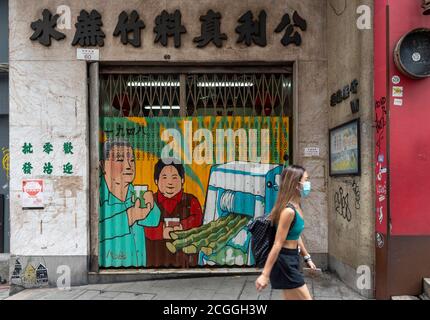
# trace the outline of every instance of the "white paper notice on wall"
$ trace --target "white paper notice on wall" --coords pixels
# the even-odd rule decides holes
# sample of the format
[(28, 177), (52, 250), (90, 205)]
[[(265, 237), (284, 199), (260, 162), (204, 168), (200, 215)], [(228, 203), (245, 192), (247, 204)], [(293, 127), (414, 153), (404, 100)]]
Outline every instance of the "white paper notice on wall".
[(77, 48), (77, 58), (78, 60), (93, 61), (99, 61), (100, 59), (100, 54), (99, 49), (93, 49), (81, 48)]
[(399, 106), (403, 106), (403, 100), (401, 99), (396, 98), (395, 100), (394, 98), (394, 105)]
[(22, 209), (44, 209), (44, 181), (40, 179), (36, 179), (32, 180), (22, 180)]
[(307, 157), (319, 157), (320, 155), (320, 148), (316, 147), (306, 147), (304, 150), (304, 156)]

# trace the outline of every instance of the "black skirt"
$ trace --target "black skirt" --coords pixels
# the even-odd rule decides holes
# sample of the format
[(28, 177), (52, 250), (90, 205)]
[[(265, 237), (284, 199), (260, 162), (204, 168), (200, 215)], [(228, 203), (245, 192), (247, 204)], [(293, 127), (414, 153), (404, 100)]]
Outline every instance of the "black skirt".
[(270, 279), (271, 285), (273, 289), (294, 289), (299, 288), (305, 285), (304, 277), (300, 269), (300, 257), (298, 249), (290, 249), (282, 248), (280, 252), (277, 260), (273, 267), (270, 275)]

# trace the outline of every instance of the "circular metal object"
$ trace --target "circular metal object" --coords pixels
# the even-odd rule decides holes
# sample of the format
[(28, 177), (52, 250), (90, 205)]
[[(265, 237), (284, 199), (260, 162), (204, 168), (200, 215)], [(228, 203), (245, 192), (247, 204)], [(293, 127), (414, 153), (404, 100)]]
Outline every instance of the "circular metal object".
[(394, 59), (396, 65), (402, 73), (414, 79), (421, 79), (430, 77), (430, 29), (423, 28), (413, 30), (402, 37), (397, 44), (394, 53)]

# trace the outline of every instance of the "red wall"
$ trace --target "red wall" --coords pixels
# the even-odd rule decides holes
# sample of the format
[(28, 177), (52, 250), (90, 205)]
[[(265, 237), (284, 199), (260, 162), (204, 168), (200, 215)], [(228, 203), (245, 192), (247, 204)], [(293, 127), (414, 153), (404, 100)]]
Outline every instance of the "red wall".
[(401, 79), (399, 86), (404, 86), (403, 107), (395, 106), (393, 97), (391, 96), (389, 130), (390, 180), (390, 210), (392, 227), (390, 235), (430, 235), (430, 78), (423, 80), (413, 80), (401, 74), (395, 65), (393, 58), (393, 53), (398, 40), (406, 33), (416, 28), (423, 27), (430, 28), (430, 16), (424, 16), (420, 7), (421, 0), (389, 0), (390, 12), (389, 38), (390, 66), (390, 96), (392, 87), (391, 79), (395, 75), (399, 75)]
[[(402, 74), (394, 64), (394, 49), (401, 37), (416, 28), (430, 28), (430, 16), (422, 16), (421, 0), (375, 0), (374, 21), (375, 48), (374, 52), (375, 138), (375, 183), (376, 191), (375, 206), (376, 210), (375, 221), (376, 240), (375, 257), (375, 283), (377, 299), (388, 299), (396, 295), (418, 295), (422, 293), (422, 279), (430, 276), (430, 79), (420, 80), (413, 80)], [(400, 76), (400, 83), (395, 86), (403, 86), (403, 106), (394, 105), (392, 76)], [(380, 104), (385, 99), (385, 105)], [(388, 171), (382, 170), (387, 167)]]

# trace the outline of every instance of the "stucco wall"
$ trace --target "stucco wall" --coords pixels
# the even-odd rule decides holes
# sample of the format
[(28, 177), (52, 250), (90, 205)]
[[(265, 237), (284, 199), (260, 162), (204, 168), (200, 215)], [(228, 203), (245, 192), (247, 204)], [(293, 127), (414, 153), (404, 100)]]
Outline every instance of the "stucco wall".
[[(357, 1), (329, 0), (327, 6), (327, 12), (328, 26), (327, 30), (328, 48), (328, 91), (329, 95), (349, 84), (356, 78), (359, 82), (358, 94), (333, 107), (327, 106), (329, 117), (329, 127), (332, 128), (360, 117), (361, 127), (361, 176), (353, 177), (333, 177), (329, 179), (328, 197), (329, 245), (329, 265), (331, 269), (337, 272), (342, 279), (354, 289), (358, 291), (357, 282), (358, 277), (357, 268), (361, 266), (367, 266), (373, 275), (374, 267), (374, 227), (375, 221), (373, 193), (373, 120), (373, 29), (358, 29), (356, 22), (360, 16), (357, 12), (357, 8), (361, 5), (367, 5), (372, 9), (372, 1)], [(336, 203), (335, 199), (336, 194), (342, 198), (341, 187), (343, 191), (343, 197), (347, 199), (350, 212), (350, 220), (342, 216), (342, 204)], [(360, 111), (356, 115), (351, 112), (350, 101), (356, 98), (360, 98)], [(373, 296), (373, 278), (370, 290), (361, 290), (362, 295)], [(348, 210), (344, 205), (343, 211)]]
[[(327, 137), (328, 117), (326, 35), (326, 0), (309, 0), (233, 1), (222, 0), (216, 1), (172, 1), (133, 0), (127, 1), (34, 1), (16, 0), (10, 4), (10, 48), (11, 114), (10, 121), (11, 143), (11, 208), (13, 213), (11, 219), (11, 253), (17, 255), (88, 256), (89, 211), (88, 202), (89, 196), (88, 183), (89, 173), (88, 146), (87, 73), (86, 62), (76, 61), (76, 48), (71, 45), (75, 30), (74, 24), (81, 9), (97, 9), (104, 19), (105, 45), (100, 51), (101, 61), (124, 61), (163, 62), (166, 55), (170, 55), (170, 62), (209, 62), (286, 62), (296, 61), (295, 67), (297, 116), (294, 120), (298, 129), (295, 138), (298, 149), (294, 150), (298, 163), (308, 167), (315, 189), (309, 200), (304, 203), (307, 222), (307, 229), (304, 237), (311, 253), (320, 253), (323, 264), (328, 250), (327, 193), (327, 158), (328, 152)], [(72, 20), (72, 30), (61, 30), (67, 35), (65, 40), (53, 42), (50, 49), (28, 39), (32, 33), (29, 23), (41, 18), (43, 9), (48, 8), (54, 13), (57, 7), (64, 4), (71, 6)], [(261, 48), (254, 45), (250, 48), (236, 44), (237, 35), (234, 31), (238, 18), (248, 10), (253, 10), (255, 18), (263, 8), (267, 13), (267, 47)], [(182, 13), (182, 21), (188, 32), (182, 36), (182, 48), (176, 50), (171, 43), (167, 49), (154, 42), (154, 19), (164, 9), (171, 11), (178, 8)], [(30, 158), (37, 173), (27, 177), (44, 178), (49, 196), (44, 211), (23, 211), (21, 205), (21, 179), (26, 178), (21, 167)], [(118, 39), (112, 36), (120, 12), (124, 10), (129, 12), (134, 9), (138, 11), (147, 26), (143, 31), (143, 48), (136, 48), (122, 45)], [(222, 49), (209, 46), (203, 49), (197, 49), (191, 39), (201, 34), (199, 16), (205, 14), (210, 9), (222, 12), (222, 31), (229, 36)], [(285, 12), (292, 14), (296, 9), (308, 23), (308, 30), (302, 33), (303, 43), (301, 47), (290, 46), (284, 47), (280, 42), (282, 35), (273, 32)], [(52, 158), (56, 174), (49, 177), (41, 175), (43, 164), (51, 158), (42, 152), (43, 143), (51, 141), (57, 153)], [(309, 146), (320, 148), (320, 156), (315, 158), (303, 158), (303, 148)], [(67, 141), (73, 142), (74, 154), (68, 158), (62, 152), (62, 144)], [(75, 170), (72, 176), (62, 175), (63, 162), (73, 162)], [(31, 142), (35, 151), (33, 155), (24, 155), (21, 149), (25, 142)]]

